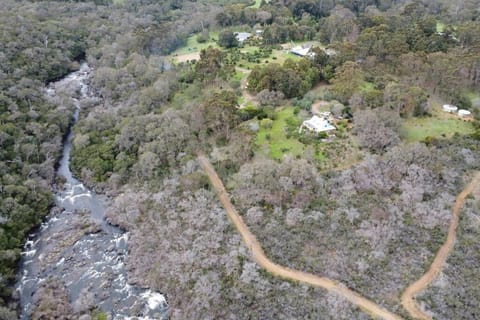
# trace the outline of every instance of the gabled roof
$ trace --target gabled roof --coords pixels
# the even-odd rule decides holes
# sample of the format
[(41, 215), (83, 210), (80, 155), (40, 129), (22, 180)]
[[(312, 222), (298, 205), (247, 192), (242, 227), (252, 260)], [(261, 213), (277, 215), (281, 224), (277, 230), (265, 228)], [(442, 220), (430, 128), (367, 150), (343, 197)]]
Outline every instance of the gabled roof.
[(304, 126), (313, 131), (318, 132), (324, 132), (333, 130), (337, 129), (332, 125), (331, 125), (329, 121), (323, 118), (317, 117), (319, 116), (314, 115), (312, 118), (303, 122), (303, 126)]
[(310, 50), (310, 47), (298, 46), (294, 47), (289, 51), (293, 54), (295, 54), (301, 56), (307, 56)]
[(239, 42), (242, 42), (246, 40), (250, 37), (251, 37), (251, 33), (245, 32), (235, 32), (234, 34), (236, 38)]

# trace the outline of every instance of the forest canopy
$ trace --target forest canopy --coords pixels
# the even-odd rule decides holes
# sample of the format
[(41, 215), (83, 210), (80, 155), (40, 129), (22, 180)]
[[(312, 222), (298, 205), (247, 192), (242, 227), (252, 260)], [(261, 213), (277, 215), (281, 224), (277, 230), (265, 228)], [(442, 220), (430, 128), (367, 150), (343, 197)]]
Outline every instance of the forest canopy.
[[(448, 222), (449, 206), (469, 174), (480, 167), (480, 4), (478, 0), (363, 0), (288, 0), (253, 1), (207, 0), (113, 0), (53, 1), (3, 0), (0, 7), (0, 319), (16, 319), (18, 306), (12, 295), (18, 264), (26, 238), (54, 208), (53, 192), (62, 181), (56, 173), (65, 137), (73, 129), (71, 168), (75, 176), (93, 190), (108, 196), (108, 219), (131, 233), (131, 257), (127, 262), (132, 278), (141, 285), (168, 294), (172, 319), (239, 318), (296, 318), (367, 319), (366, 315), (337, 296), (277, 279), (257, 267), (228, 221), (205, 176), (195, 161), (198, 151), (208, 154), (244, 219), (277, 263), (344, 281), (347, 286), (393, 310), (405, 313), (396, 297), (424, 268), (441, 244)], [(78, 88), (68, 88), (51, 97), (44, 88), (79, 68), (84, 61), (93, 69), (89, 85), (95, 99), (82, 102), (78, 123), (71, 128)], [(448, 307), (435, 306), (439, 319), (461, 318), (453, 307), (475, 297), (479, 277), (457, 279), (470, 295), (448, 296)], [(328, 117), (336, 131), (318, 134), (302, 131), (302, 123), (314, 115)], [(477, 275), (478, 263), (462, 264), (462, 252), (455, 251), (452, 258), (466, 274)], [(480, 243), (463, 232), (480, 232), (463, 220), (459, 228), (461, 244)], [(466, 119), (442, 111), (443, 104), (452, 104), (471, 113)], [(426, 292), (424, 301), (439, 301), (450, 284)], [(471, 218), (478, 200), (468, 198), (466, 210)], [(478, 314), (478, 306), (466, 304), (464, 314)], [(298, 47), (309, 54), (291, 54)], [(238, 33), (248, 34), (247, 39), (238, 39)]]

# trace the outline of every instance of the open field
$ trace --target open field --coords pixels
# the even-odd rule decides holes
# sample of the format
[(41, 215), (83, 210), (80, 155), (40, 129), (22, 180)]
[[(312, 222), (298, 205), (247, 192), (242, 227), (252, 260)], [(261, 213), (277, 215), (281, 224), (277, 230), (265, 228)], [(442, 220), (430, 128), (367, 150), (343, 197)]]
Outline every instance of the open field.
[(200, 59), (200, 53), (198, 52), (191, 52), (193, 53), (188, 53), (175, 56), (173, 59), (177, 62), (185, 62), (189, 61), (198, 60)]
[(445, 113), (441, 108), (444, 102), (435, 96), (431, 96), (428, 102), (429, 106), (428, 109), (432, 116), (430, 117), (414, 117), (404, 120), (401, 129), (401, 136), (408, 142), (422, 141), (427, 137), (433, 137), (437, 138), (444, 137), (450, 137), (456, 133), (463, 135), (474, 133), (474, 128), (472, 122), (460, 118), (455, 114)]
[(264, 128), (260, 128), (256, 140), (256, 144), (262, 148), (266, 147), (268, 151), (269, 156), (275, 159), (279, 160), (286, 154), (294, 156), (301, 155), (305, 146), (295, 138), (288, 139), (285, 131), (287, 127), (287, 119), (292, 118), (296, 119), (296, 117), (293, 113), (294, 109), (291, 107), (286, 107), (277, 112), (277, 117), (273, 122), (272, 127), (268, 129)]
[(198, 34), (195, 34), (187, 38), (186, 45), (178, 49), (171, 54), (173, 56), (188, 54), (201, 51), (201, 50), (209, 47), (210, 46), (217, 48), (219, 47), (215, 40), (218, 39), (218, 32), (210, 32), (210, 40), (204, 43), (198, 43), (197, 38)]
[[(252, 62), (245, 59), (240, 59), (237, 64), (241, 67), (251, 70), (261, 65), (265, 65), (269, 63), (274, 63), (283, 64), (287, 59), (291, 59), (295, 61), (302, 59), (301, 57), (292, 54), (285, 50), (280, 50), (274, 49), (268, 57), (264, 58), (259, 58), (257, 62)], [(244, 47), (239, 50), (243, 53), (253, 54), (261, 49), (257, 46), (248, 46), (248, 45)]]
[(422, 141), (427, 137), (451, 137), (453, 134), (458, 133), (463, 135), (474, 133), (474, 128), (471, 122), (453, 118), (447, 119), (442, 119), (435, 117), (425, 117), (423, 118), (412, 118), (405, 120), (402, 125), (401, 132), (402, 137), (408, 142)]

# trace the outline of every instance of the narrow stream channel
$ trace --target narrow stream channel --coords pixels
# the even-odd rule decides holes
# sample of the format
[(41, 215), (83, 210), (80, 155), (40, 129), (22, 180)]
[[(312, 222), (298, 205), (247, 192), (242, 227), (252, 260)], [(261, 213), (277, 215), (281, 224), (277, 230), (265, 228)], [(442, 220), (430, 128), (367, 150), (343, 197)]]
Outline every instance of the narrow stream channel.
[[(125, 258), (128, 253), (128, 234), (106, 222), (104, 218), (104, 202), (101, 197), (89, 190), (72, 175), (69, 167), (72, 133), (71, 130), (64, 143), (62, 157), (56, 175), (64, 177), (65, 183), (55, 195), (56, 206), (61, 208), (57, 214), (53, 214), (42, 224), (37, 233), (31, 235), (24, 246), (16, 289), (21, 307), (21, 320), (29, 319), (30, 312), (35, 303), (34, 294), (41, 284), (52, 278), (59, 279), (65, 286), (73, 310), (76, 314), (85, 313), (90, 309), (95, 307), (106, 313), (112, 319), (162, 319), (166, 317), (168, 307), (163, 295), (129, 284), (125, 262)], [(73, 87), (79, 92), (78, 96), (73, 98), (76, 108), (72, 126), (77, 122), (82, 100), (91, 98), (91, 91), (87, 85), (92, 71), (85, 62), (78, 71), (51, 85), (46, 90), (46, 94), (55, 96), (58, 88)]]

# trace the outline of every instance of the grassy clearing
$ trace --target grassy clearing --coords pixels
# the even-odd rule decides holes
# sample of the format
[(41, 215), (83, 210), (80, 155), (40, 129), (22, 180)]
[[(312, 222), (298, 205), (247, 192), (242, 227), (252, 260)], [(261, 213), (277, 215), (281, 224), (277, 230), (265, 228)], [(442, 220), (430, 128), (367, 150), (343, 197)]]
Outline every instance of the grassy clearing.
[(252, 5), (247, 8), (260, 8), (261, 2), (263, 0), (255, 0), (255, 3)]
[(276, 118), (273, 122), (272, 127), (268, 129), (264, 128), (260, 128), (256, 138), (256, 144), (263, 150), (268, 150), (268, 155), (273, 158), (279, 160), (286, 154), (294, 156), (301, 155), (304, 149), (304, 145), (294, 138), (287, 138), (286, 133), (287, 119), (292, 118), (296, 118), (293, 107), (286, 107), (276, 112)]
[[(265, 65), (269, 63), (275, 63), (282, 64), (288, 59), (295, 61), (302, 59), (301, 57), (297, 56), (282, 50), (278, 50), (274, 49), (269, 57), (265, 58), (259, 58), (260, 63), (254, 62), (250, 62), (244, 59), (240, 60), (237, 65), (247, 69), (252, 70), (257, 67), (261, 65)], [(249, 47), (242, 48), (241, 51), (247, 53), (252, 53), (252, 54), (256, 51), (258, 51), (259, 47), (253, 46), (247, 46)]]
[(240, 81), (245, 77), (245, 73), (238, 71), (233, 75), (232, 79), (239, 81)]
[(445, 28), (445, 24), (443, 22), (437, 21), (436, 27), (436, 31), (439, 32), (443, 32)]
[(408, 142), (422, 141), (427, 137), (451, 137), (453, 134), (458, 133), (464, 135), (474, 133), (474, 128), (472, 123), (460, 119), (452, 118), (446, 118), (442, 119), (434, 117), (426, 117), (424, 118), (411, 118), (404, 121), (402, 125), (401, 132), (402, 137)]
[(441, 107), (444, 101), (435, 96), (431, 96), (428, 102), (430, 112), (433, 117), (411, 118), (404, 120), (401, 129), (401, 136), (408, 142), (422, 141), (427, 137), (433, 137), (437, 138), (446, 137), (450, 137), (456, 133), (464, 135), (474, 133), (474, 128), (472, 123), (457, 117), (456, 115), (447, 113), (442, 111)]
[(361, 85), (360, 90), (367, 93), (375, 89), (375, 87), (373, 83), (369, 82), (365, 82)]
[[(258, 8), (256, 9), (260, 8), (260, 7), (262, 0), (255, 0), (255, 3), (252, 5), (247, 7), (250, 8)], [(268, 3), (271, 1), (269, 0), (264, 1), (267, 3)]]
[(187, 39), (186, 45), (178, 49), (172, 53), (173, 56), (178, 55), (186, 54), (200, 51), (211, 46), (215, 48), (219, 47), (215, 40), (213, 39), (218, 39), (218, 32), (210, 32), (210, 40), (204, 43), (199, 43), (197, 40), (197, 34), (192, 35), (188, 38)]

